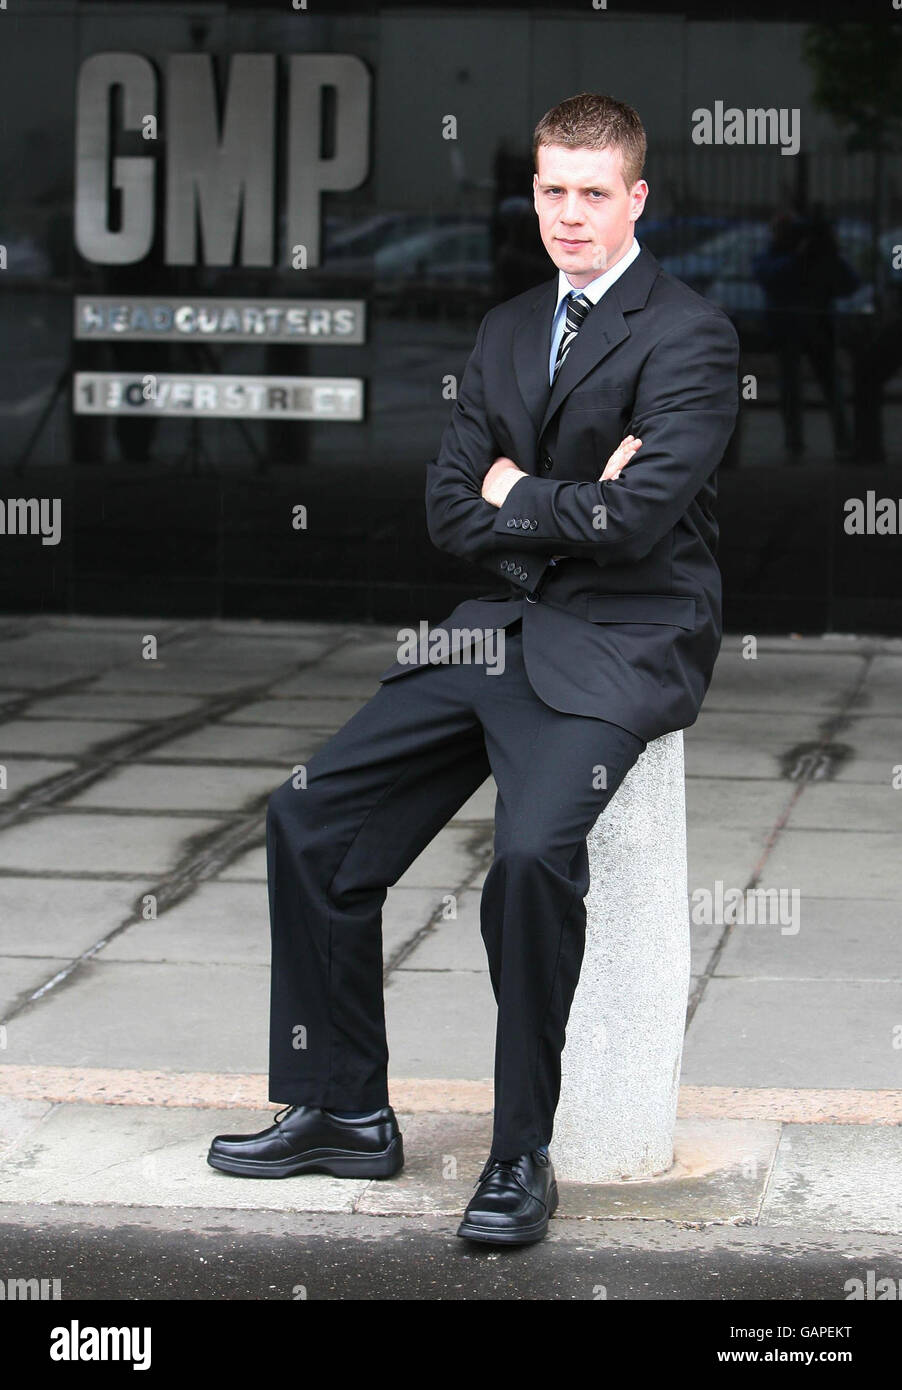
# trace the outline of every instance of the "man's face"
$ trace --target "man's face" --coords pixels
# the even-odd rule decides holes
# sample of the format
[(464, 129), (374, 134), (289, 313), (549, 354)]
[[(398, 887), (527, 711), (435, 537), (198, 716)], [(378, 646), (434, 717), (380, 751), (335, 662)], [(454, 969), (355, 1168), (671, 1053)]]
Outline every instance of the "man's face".
[(635, 223), (644, 207), (649, 185), (641, 179), (627, 189), (622, 174), (622, 155), (612, 147), (599, 150), (551, 145), (540, 147), (537, 153), (537, 172), (534, 176), (534, 202), (543, 243), (555, 266), (564, 271), (574, 288), (582, 288), (619, 260), (632, 243)]

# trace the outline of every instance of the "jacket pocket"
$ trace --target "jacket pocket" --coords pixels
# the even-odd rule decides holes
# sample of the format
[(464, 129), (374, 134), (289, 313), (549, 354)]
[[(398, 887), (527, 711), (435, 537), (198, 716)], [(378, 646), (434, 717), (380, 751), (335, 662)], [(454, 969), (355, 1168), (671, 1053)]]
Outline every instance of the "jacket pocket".
[(690, 630), (695, 629), (696, 599), (691, 596), (640, 594), (611, 594), (607, 595), (589, 595), (586, 602), (586, 617), (589, 621), (603, 623), (615, 623), (619, 622), (675, 625)]

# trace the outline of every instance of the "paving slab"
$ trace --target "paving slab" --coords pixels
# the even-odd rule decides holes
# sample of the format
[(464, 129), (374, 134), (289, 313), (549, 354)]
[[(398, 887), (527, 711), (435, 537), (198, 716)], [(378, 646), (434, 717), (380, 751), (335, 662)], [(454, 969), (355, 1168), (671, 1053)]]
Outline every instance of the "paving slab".
[(248, 849), (237, 856), (216, 878), (228, 882), (250, 881), (266, 883), (267, 877), (267, 866), (265, 840), (265, 814), (261, 812), (261, 843)]
[(824, 652), (816, 655), (792, 651), (759, 651), (757, 660), (744, 660), (735, 639), (725, 639), (706, 698), (705, 710), (743, 709), (758, 714), (763, 711), (797, 713), (801, 709), (811, 712), (834, 713), (843, 706), (853, 690), (865, 664), (864, 656), (855, 652)]
[(803, 896), (828, 896), (840, 899), (902, 899), (902, 856), (899, 852), (899, 835), (897, 831), (884, 832), (831, 829), (794, 829), (790, 826), (780, 834), (763, 868), (761, 887), (797, 887)]
[(491, 1148), (492, 1115), (446, 1114), (413, 1114), (397, 1111), (398, 1123), (403, 1136), (405, 1161), (403, 1172), (389, 1182), (372, 1182), (358, 1199), (355, 1210), (377, 1215), (428, 1213), (461, 1216), (475, 1189), (475, 1184)]
[[(781, 1125), (762, 1121), (679, 1120), (676, 1125), (673, 1168), (650, 1180), (591, 1185), (559, 1183), (561, 1202), (556, 1220), (654, 1220), (691, 1222), (749, 1222), (756, 1221), (779, 1138)], [(491, 1115), (397, 1113), (404, 1139), (405, 1161), (403, 1173), (390, 1182), (372, 1182), (356, 1201), (356, 1212), (378, 1215), (440, 1214), (459, 1217), (469, 1200), (491, 1146)]]
[(496, 1007), (487, 972), (450, 972), (397, 970), (391, 976), (385, 990), (386, 1025), (390, 1056), (390, 1076), (476, 1079), (492, 1078), (493, 1070)]
[(481, 936), (479, 912), (481, 893), (469, 890), (457, 895), (457, 919), (440, 920), (423, 938), (412, 953), (405, 958), (400, 969), (444, 971), (486, 971), (488, 967), (484, 944)]
[(411, 887), (398, 885), (389, 888), (382, 916), (383, 955), (387, 963), (412, 940), (443, 907), (442, 896), (436, 889), (429, 887)]
[(718, 976), (787, 979), (840, 979), (902, 981), (902, 953), (899, 949), (900, 905), (895, 901), (866, 900), (863, 904), (851, 899), (838, 900), (807, 896), (799, 900), (799, 930), (795, 935), (751, 924), (731, 927), (716, 972)]
[(693, 977), (701, 976), (708, 967), (713, 952), (719, 943), (724, 931), (724, 926), (716, 922), (696, 922), (691, 918), (693, 903), (690, 895), (687, 906), (690, 924), (690, 972)]
[(159, 643), (157, 659), (143, 662), (146, 667), (163, 663), (186, 670), (230, 672), (241, 680), (265, 679), (266, 673), (282, 674), (294, 663), (319, 660), (334, 646), (334, 638), (312, 635), (300, 636), (244, 633), (240, 636), (206, 627), (194, 634)]
[(134, 693), (155, 698), (159, 694), (194, 696), (209, 699), (227, 696), (263, 683), (266, 677), (252, 669), (245, 671), (179, 665), (175, 660), (161, 660), (142, 662), (140, 669), (118, 669), (97, 678), (90, 686), (90, 691), (100, 694), (117, 693)]
[(274, 682), (268, 692), (273, 697), (302, 697), (320, 699), (334, 698), (340, 701), (356, 701), (358, 707), (373, 695), (380, 688), (378, 675), (392, 664), (393, 655), (390, 651), (382, 668), (371, 673), (364, 671), (356, 672), (351, 668), (339, 673), (332, 669), (326, 669), (323, 661), (302, 671)]
[(0, 874), (0, 954), (33, 955), (37, 957), (56, 956), (74, 958), (100, 940), (130, 915), (137, 899), (146, 888), (146, 880), (138, 879), (133, 882), (118, 880), (105, 881), (68, 877), (31, 877)]
[(93, 667), (127, 660), (140, 654), (141, 635), (145, 630), (140, 619), (132, 619), (120, 626), (108, 624), (107, 619), (94, 619), (75, 625), (64, 619), (38, 624), (31, 630), (14, 639), (8, 639), (6, 644), (11, 662), (47, 661), (52, 657), (61, 665), (88, 665)]
[(65, 719), (36, 720), (20, 718), (6, 721), (0, 725), (0, 756), (27, 753), (47, 755), (61, 754), (75, 756), (84, 754), (89, 750), (114, 739), (122, 738), (141, 726), (132, 722)]
[(686, 813), (688, 822), (706, 826), (711, 824), (725, 828), (750, 828), (756, 830), (769, 830), (777, 821), (789, 803), (794, 789), (790, 784), (780, 781), (731, 779), (711, 777), (695, 777), (686, 781)]
[(189, 838), (206, 834), (222, 825), (220, 821), (199, 817), (131, 816), (57, 812), (36, 817), (0, 833), (0, 870), (38, 872), (146, 875), (160, 875), (172, 869), (183, 854)]
[(31, 659), (27, 662), (15, 658), (10, 644), (4, 642), (5, 663), (0, 666), (0, 688), (6, 698), (11, 691), (30, 693), (48, 690), (74, 681), (92, 678), (94, 669), (89, 662), (75, 667), (62, 665), (51, 658), (46, 658), (42, 661)]
[(151, 660), (138, 659), (132, 664), (104, 673), (93, 682), (90, 690), (100, 692), (136, 692), (144, 694), (156, 691), (171, 693), (214, 695), (263, 684), (268, 680), (283, 679), (293, 666), (318, 659), (329, 643), (313, 638), (278, 641), (267, 640), (233, 642), (224, 637), (206, 638), (190, 642), (179, 640), (159, 643), (157, 659)]
[(144, 755), (144, 762), (173, 761), (196, 762), (206, 761), (267, 763), (284, 769), (286, 779), (296, 764), (306, 762), (330, 736), (329, 730), (275, 726), (211, 723), (190, 733), (160, 744), (154, 751)]
[(902, 690), (902, 654), (879, 654), (873, 659), (861, 698), (856, 702), (855, 711), (874, 714), (882, 713), (898, 717), (900, 709), (900, 690)]
[(29, 719), (127, 721), (131, 723), (153, 722), (186, 714), (200, 707), (201, 701), (187, 696), (159, 693), (149, 694), (103, 693), (94, 689), (36, 699), (29, 703), (27, 713)]
[[(892, 640), (885, 637), (851, 633), (827, 632), (815, 635), (804, 635), (792, 633), (781, 635), (769, 634), (758, 639), (758, 652), (784, 652), (794, 656), (816, 656), (828, 653), (870, 655), (876, 650), (885, 649)], [(735, 645), (738, 639), (734, 633), (728, 639)]]
[[(389, 632), (384, 631), (378, 635), (349, 634), (349, 639), (325, 656), (319, 664), (319, 670), (339, 676), (365, 674), (376, 678), (397, 659), (399, 642), (397, 637), (398, 627)], [(413, 624), (401, 624), (405, 628)]]
[(818, 739), (824, 716), (820, 713), (783, 714), (776, 722), (771, 713), (733, 712), (726, 710), (709, 710), (706, 702), (700, 719), (684, 732), (684, 750), (687, 779), (702, 777), (731, 779), (742, 778), (744, 787), (753, 778), (779, 778), (782, 774), (782, 755), (799, 744), (807, 744)]
[(895, 769), (902, 761), (902, 718), (896, 716), (860, 714), (848, 719), (836, 733), (836, 741), (851, 750), (850, 755), (837, 765), (833, 780), (840, 783), (849, 782), (891, 784)]
[(780, 1124), (765, 1121), (682, 1119), (676, 1121), (674, 1136), (674, 1165), (666, 1172), (648, 1180), (600, 1184), (563, 1184), (567, 1215), (575, 1218), (667, 1221), (752, 1223), (757, 1219), (780, 1134)]
[(0, 1095), (0, 1161), (18, 1145), (37, 1129), (40, 1124), (53, 1109), (53, 1102), (42, 1100), (25, 1100)]
[(0, 1158), (0, 1204), (21, 1201), (39, 1204), (70, 1202), (82, 1205), (110, 1203), (126, 1207), (142, 1206), (253, 1209), (292, 1211), (350, 1211), (367, 1185), (366, 1181), (310, 1174), (284, 1181), (235, 1177), (213, 1170), (205, 1161), (212, 1137), (217, 1134), (257, 1132), (272, 1120), (259, 1112), (168, 1110), (137, 1106), (58, 1105), (41, 1123), (39, 1131), (26, 1134)]
[(817, 980), (720, 979), (710, 979), (687, 1034), (684, 1047), (681, 1077), (683, 1084), (815, 1088), (892, 1088), (902, 1086), (902, 1050), (892, 1044), (902, 1016), (902, 985), (892, 982)]
[(863, 1231), (902, 1234), (902, 1148), (898, 1128), (843, 1125), (831, 1126), (790, 1124), (785, 1126), (761, 1211), (760, 1224), (767, 1227), (813, 1226), (826, 1231)]
[[(4, 1017), (14, 1004), (40, 987), (68, 963), (65, 958), (4, 955), (0, 957), (0, 1018)], [(17, 1024), (8, 1024), (2, 1057), (9, 1055), (11, 1037)]]
[(278, 725), (294, 729), (307, 728), (335, 730), (349, 720), (361, 706), (362, 700), (351, 698), (286, 698), (252, 701), (223, 717), (223, 723), (231, 725)]
[(752, 874), (763, 853), (768, 838), (765, 826), (758, 829), (720, 826), (706, 819), (692, 817), (687, 819), (688, 871), (690, 893), (697, 888), (707, 888), (712, 891), (715, 882), (742, 889), (749, 883)]
[(474, 866), (487, 839), (487, 832), (472, 826), (460, 826), (450, 823), (429, 844), (398, 881), (398, 885), (404, 887), (427, 887), (440, 889), (442, 893), (453, 893), (474, 873)]
[(269, 969), (262, 966), (219, 964), (100, 962), (94, 959), (10, 1023), (3, 1063), (176, 1070), (200, 1070), (230, 1073), (266, 1072), (268, 1063)]
[(195, 964), (213, 963), (235, 965), (268, 966), (270, 959), (270, 935), (268, 897), (264, 886), (257, 883), (227, 883), (215, 881), (202, 883), (185, 899), (159, 915), (157, 919), (135, 922), (119, 934), (96, 955), (99, 961), (141, 961)]
[(339, 621), (332, 622), (314, 619), (294, 619), (282, 621), (256, 618), (201, 620), (199, 625), (214, 636), (223, 635), (243, 639), (280, 638), (294, 643), (302, 639), (317, 643), (327, 649), (330, 643), (335, 644), (347, 639), (348, 630), (357, 631), (354, 625)]
[[(882, 784), (864, 784), (809, 782), (792, 808), (788, 823), (790, 829), (865, 831), (891, 831), (902, 832), (902, 790), (894, 789), (888, 776)], [(902, 745), (898, 745), (897, 754), (902, 761)]]
[(4, 758), (0, 754), (0, 762), (6, 771), (6, 786), (0, 789), (0, 806), (20, 796), (27, 790), (76, 766), (75, 762), (40, 758)]
[(197, 763), (177, 765), (141, 761), (130, 763), (113, 771), (67, 801), (67, 807), (151, 811), (174, 811), (221, 812), (243, 809), (274, 787), (279, 779), (273, 768), (240, 765), (218, 766)]

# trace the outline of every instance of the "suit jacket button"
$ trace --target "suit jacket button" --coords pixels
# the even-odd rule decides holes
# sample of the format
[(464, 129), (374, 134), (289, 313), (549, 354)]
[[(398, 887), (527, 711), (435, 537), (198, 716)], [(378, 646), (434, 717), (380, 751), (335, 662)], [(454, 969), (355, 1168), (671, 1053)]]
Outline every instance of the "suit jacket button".
[(531, 520), (529, 523), (529, 529), (537, 529), (538, 523), (536, 520)]
[(528, 573), (524, 568), (520, 573), (520, 577), (525, 581), (528, 577)]

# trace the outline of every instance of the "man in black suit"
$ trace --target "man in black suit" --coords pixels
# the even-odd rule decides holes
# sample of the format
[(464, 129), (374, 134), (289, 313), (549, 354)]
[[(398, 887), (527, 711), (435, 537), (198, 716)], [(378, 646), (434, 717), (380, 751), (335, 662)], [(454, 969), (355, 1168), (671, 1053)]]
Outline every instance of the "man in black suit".
[[(457, 1234), (493, 1243), (524, 1243), (542, 1238), (558, 1197), (548, 1146), (560, 1087), (560, 1057), (584, 948), (589, 831), (650, 739), (693, 723), (709, 683), (722, 632), (713, 478), (733, 430), (738, 403), (736, 334), (726, 315), (661, 269), (633, 235), (646, 200), (644, 130), (634, 109), (607, 97), (582, 93), (547, 112), (534, 131), (534, 201), (543, 243), (559, 272), (553, 280), (494, 308), (483, 318), (438, 455), (426, 468), (428, 534), (439, 549), (488, 569), (501, 588), (462, 603), (418, 647), (382, 674), (380, 689), (311, 760), (304, 789), (287, 782), (270, 797), (266, 841), (273, 945), (269, 1098), (287, 1106), (261, 1134), (215, 1138), (208, 1161), (225, 1172), (277, 1177), (310, 1170), (350, 1176), (392, 1176), (403, 1163), (402, 1139), (388, 1098), (380, 926), (386, 891), (491, 772), (497, 783), (494, 856), (481, 899), (481, 924), (497, 1006), (493, 1145)], [(484, 659), (497, 637), (503, 640), (503, 663)]]

